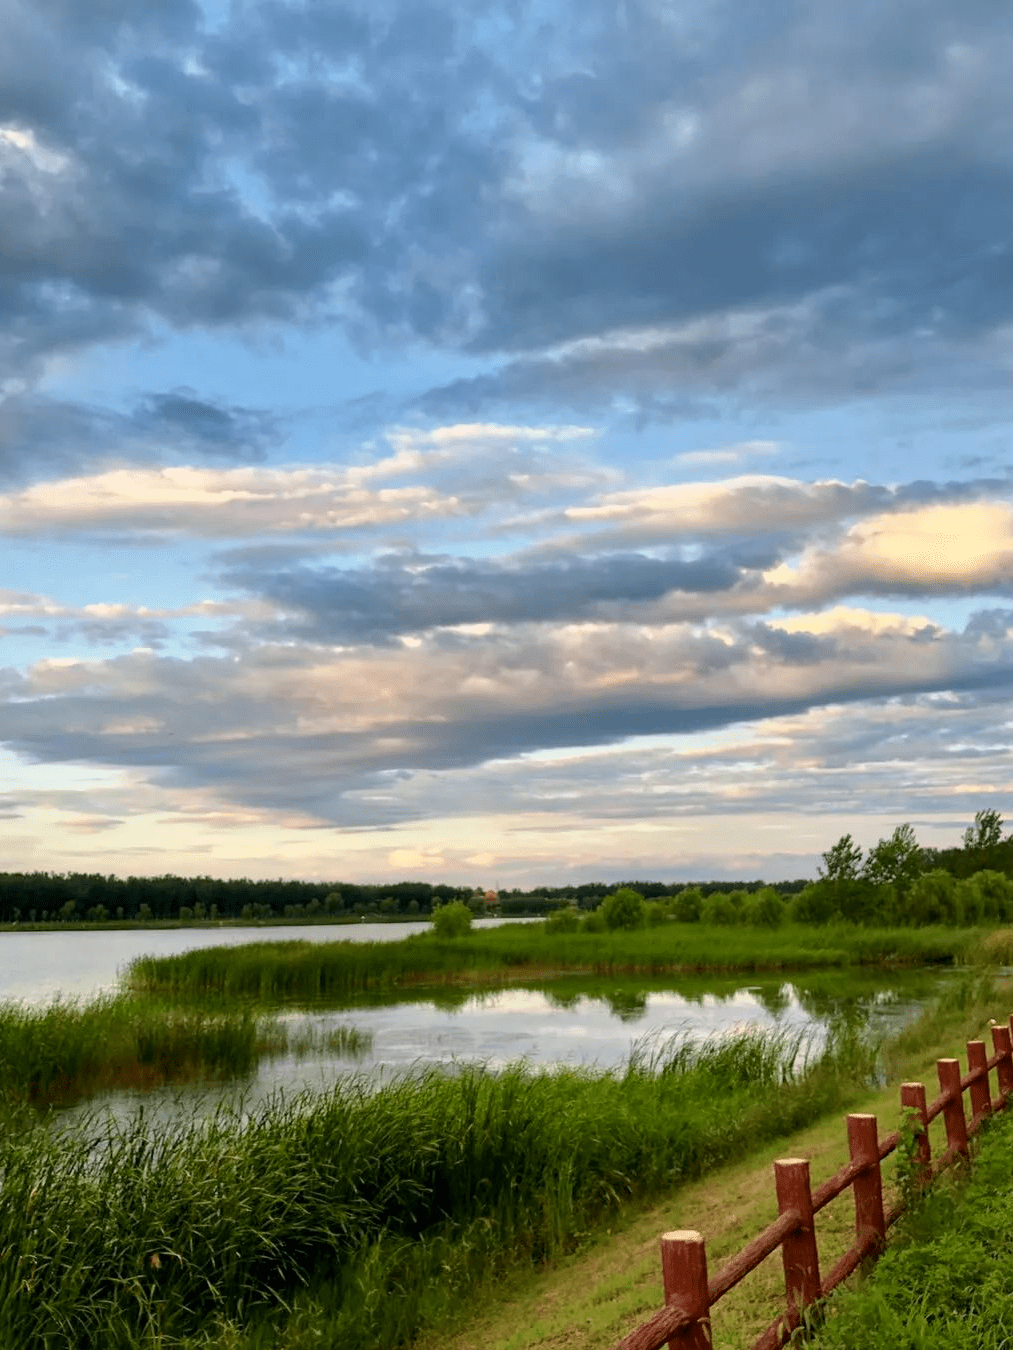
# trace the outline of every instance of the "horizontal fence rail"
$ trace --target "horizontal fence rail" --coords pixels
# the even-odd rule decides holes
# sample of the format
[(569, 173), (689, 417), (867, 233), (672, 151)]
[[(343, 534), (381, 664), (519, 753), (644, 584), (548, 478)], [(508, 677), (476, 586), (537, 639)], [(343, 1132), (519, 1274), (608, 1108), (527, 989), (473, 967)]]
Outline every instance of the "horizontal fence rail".
[[(661, 1259), (666, 1305), (618, 1343), (617, 1350), (711, 1350), (710, 1309), (766, 1258), (781, 1249), (786, 1293), (786, 1307), (753, 1343), (752, 1350), (779, 1350), (801, 1323), (806, 1309), (844, 1282), (867, 1258), (877, 1259), (889, 1230), (904, 1210), (902, 1201), (884, 1210), (881, 1163), (902, 1142), (900, 1130), (879, 1139), (877, 1117), (865, 1113), (847, 1116), (850, 1161), (833, 1176), (812, 1190), (807, 1159), (781, 1159), (773, 1164), (779, 1217), (709, 1278), (704, 1238), (695, 1230), (670, 1231), (661, 1237)], [(1013, 1014), (1005, 1026), (992, 1026), (993, 1054), (989, 1057), (983, 1040), (967, 1042), (968, 1071), (962, 1075), (958, 1059), (938, 1059), (939, 1095), (929, 1104), (922, 1082), (901, 1085), (901, 1104), (915, 1128), (912, 1167), (914, 1184), (924, 1188), (957, 1160), (969, 1158), (969, 1142), (990, 1115), (1005, 1108), (1013, 1092)], [(854, 1244), (821, 1279), (814, 1218), (822, 1209), (850, 1187), (854, 1196), (856, 1236)], [(947, 1147), (936, 1159), (931, 1156), (928, 1127), (941, 1114), (944, 1119)], [(991, 1096), (990, 1074), (995, 1071), (998, 1094)], [(969, 1096), (970, 1118), (965, 1114), (964, 1093)]]

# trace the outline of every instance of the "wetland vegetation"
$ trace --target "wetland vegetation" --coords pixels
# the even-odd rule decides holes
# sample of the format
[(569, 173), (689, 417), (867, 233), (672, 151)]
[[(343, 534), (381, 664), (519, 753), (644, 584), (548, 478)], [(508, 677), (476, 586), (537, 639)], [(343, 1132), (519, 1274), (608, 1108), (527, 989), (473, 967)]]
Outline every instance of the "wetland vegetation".
[(269, 1103), (251, 1115), (229, 1111), (165, 1132), (138, 1115), (129, 1126), (99, 1135), (90, 1128), (6, 1130), (0, 1140), (5, 1203), (0, 1217), (0, 1343), (29, 1349), (58, 1345), (160, 1346), (310, 1346), (364, 1350), (403, 1344), (422, 1328), (453, 1316), (467, 1298), (515, 1265), (539, 1262), (569, 1249), (625, 1201), (699, 1173), (751, 1143), (791, 1129), (840, 1103), (848, 1083), (869, 1073), (869, 1048), (845, 1034), (806, 1060), (796, 1038), (752, 1033), (701, 1046), (678, 1043), (652, 1057), (634, 1057), (621, 1072), (578, 1070), (535, 1071), (520, 1064), (496, 1074), (479, 1067), (408, 1075), (377, 1087), (354, 1077), (324, 1096)]
[[(844, 1106), (882, 1067), (868, 1023), (880, 979), (943, 981), (904, 972), (1010, 961), (1013, 938), (995, 927), (1013, 911), (1013, 885), (992, 866), (928, 866), (902, 828), (863, 861), (847, 836), (826, 853), (820, 881), (785, 892), (766, 887), (674, 888), (664, 895), (621, 886), (556, 909), (545, 922), (474, 931), (466, 898), (444, 895), (430, 932), (393, 942), (257, 943), (136, 959), (116, 994), (83, 1003), (0, 1007), (0, 1161), (5, 1203), (0, 1213), (0, 1343), (22, 1350), (93, 1344), (132, 1350), (380, 1350), (453, 1324), (506, 1275), (576, 1250), (634, 1199), (646, 1198)], [(507, 985), (542, 991), (560, 1008), (596, 999), (633, 1025), (656, 992), (713, 1001), (726, 986), (733, 1004), (747, 974), (773, 1030), (724, 1028), (708, 1040), (693, 1031), (639, 1045), (621, 1066), (456, 1063), (395, 1074), (353, 1072), (304, 1094), (227, 1102), (205, 1114), (159, 1120), (140, 1105), (129, 1117), (65, 1115), (57, 1108), (100, 1090), (212, 1079), (244, 1083), (264, 1057), (325, 1051), (351, 1060), (369, 1046), (358, 1028), (291, 1023), (290, 1009), (372, 1009), (390, 1001), (443, 1000), (448, 1008)], [(981, 998), (981, 982), (967, 972), (953, 975), (945, 998), (895, 1045), (936, 1035), (955, 1006)], [(980, 864), (1001, 862), (988, 819), (962, 851)], [(810, 1022), (809, 1031), (781, 1015), (791, 1002)]]

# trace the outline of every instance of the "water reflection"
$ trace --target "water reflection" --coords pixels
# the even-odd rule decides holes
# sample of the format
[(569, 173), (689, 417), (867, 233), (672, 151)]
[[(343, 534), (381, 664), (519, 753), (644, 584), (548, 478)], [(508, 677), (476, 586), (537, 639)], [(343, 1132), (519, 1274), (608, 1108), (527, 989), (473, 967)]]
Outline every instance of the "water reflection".
[[(311, 1056), (290, 1054), (262, 1062), (257, 1073), (247, 1081), (182, 1093), (177, 1089), (143, 1095), (157, 1111), (181, 1111), (185, 1102), (219, 1103), (240, 1098), (253, 1106), (276, 1092), (325, 1091), (350, 1072), (359, 1072), (376, 1081), (410, 1069), (478, 1062), (497, 1068), (521, 1058), (536, 1066), (577, 1065), (617, 1068), (626, 1063), (638, 1042), (659, 1045), (672, 1036), (701, 1040), (757, 1026), (802, 1035), (817, 1047), (832, 1027), (865, 1027), (876, 1037), (896, 1030), (911, 1019), (949, 976), (935, 970), (903, 973), (831, 972), (788, 980), (766, 979), (745, 984), (732, 978), (661, 979), (569, 977), (552, 983), (477, 991), (450, 986), (412, 991), (409, 996), (372, 998), (340, 1009), (288, 1009), (283, 1013), (296, 1041), (300, 1021), (312, 1023), (315, 1042), (323, 1043), (330, 1029), (353, 1026), (370, 1035), (372, 1042), (357, 1061), (335, 1054)], [(118, 1114), (129, 1113), (141, 1097), (115, 1093), (105, 1101)]]

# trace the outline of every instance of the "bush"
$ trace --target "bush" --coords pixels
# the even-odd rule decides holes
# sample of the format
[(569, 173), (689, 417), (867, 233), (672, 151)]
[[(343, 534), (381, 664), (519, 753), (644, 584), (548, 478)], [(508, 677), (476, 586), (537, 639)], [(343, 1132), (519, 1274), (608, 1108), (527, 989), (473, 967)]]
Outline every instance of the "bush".
[(602, 933), (606, 931), (606, 923), (600, 908), (593, 910), (586, 915), (582, 922), (582, 931), (588, 933)]
[(704, 903), (701, 914), (702, 923), (716, 925), (733, 925), (738, 921), (739, 915), (738, 911), (727, 895), (719, 892), (708, 897)]
[(747, 921), (753, 924), (774, 929), (779, 927), (785, 918), (785, 905), (779, 894), (771, 887), (766, 887), (756, 893), (747, 903), (745, 910)]
[(675, 919), (680, 922), (699, 922), (704, 901), (703, 896), (699, 889), (695, 887), (687, 887), (675, 897), (672, 909)]
[(937, 923), (951, 924), (959, 922), (960, 917), (957, 899), (957, 884), (951, 873), (941, 869), (935, 869), (918, 877), (910, 887), (905, 904), (909, 922), (918, 925)]
[(439, 938), (453, 938), (463, 936), (470, 931), (472, 923), (472, 912), (468, 906), (459, 901), (454, 901), (434, 909), (432, 917), (432, 928)]
[(545, 932), (549, 934), (566, 933), (573, 933), (579, 931), (581, 927), (581, 919), (576, 910), (569, 907), (565, 907), (558, 910), (549, 915), (545, 922)]
[(1001, 873), (989, 870), (983, 870), (959, 882), (957, 886), (957, 896), (966, 922), (973, 923), (983, 921), (1002, 922), (1013, 916), (1013, 884), (1008, 877)]
[(628, 887), (624, 887), (605, 897), (601, 907), (601, 913), (607, 928), (611, 931), (622, 929), (631, 930), (643, 927), (645, 920), (645, 909), (643, 897), (637, 892)]

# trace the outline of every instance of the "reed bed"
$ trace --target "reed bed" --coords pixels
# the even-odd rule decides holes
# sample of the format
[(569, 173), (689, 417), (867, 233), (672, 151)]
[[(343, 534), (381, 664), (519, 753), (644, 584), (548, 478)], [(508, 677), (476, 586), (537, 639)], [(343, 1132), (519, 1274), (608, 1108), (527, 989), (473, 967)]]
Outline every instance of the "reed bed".
[(547, 933), (543, 924), (504, 926), (445, 940), (428, 933), (393, 942), (261, 943), (196, 950), (169, 957), (142, 957), (133, 963), (126, 976), (129, 988), (153, 994), (240, 997), (269, 1002), (339, 1000), (370, 991), (427, 983), (506, 980), (572, 970), (596, 974), (795, 970), (878, 964), (911, 965), (960, 960), (981, 934), (975, 929), (929, 928), (870, 929), (789, 925), (775, 931), (671, 923), (650, 930), (606, 933)]
[(660, 1191), (758, 1141), (789, 1131), (840, 1103), (849, 1083), (871, 1071), (871, 1050), (851, 1038), (812, 1054), (794, 1037), (748, 1033), (700, 1047), (683, 1042), (639, 1053), (622, 1072), (579, 1070), (536, 1071), (521, 1064), (495, 1074), (481, 1068), (419, 1073), (377, 1086), (354, 1076), (326, 1096), (274, 1100), (251, 1114), (225, 1109), (203, 1123), (156, 1131), (141, 1115), (119, 1128), (98, 1117), (71, 1132), (40, 1128), (0, 1135), (0, 1343), (14, 1350), (89, 1345), (129, 1348), (325, 1346), (330, 1350), (368, 1350), (405, 1344), (422, 1329), (454, 1321), (482, 1289), (517, 1263), (540, 1262), (576, 1246), (631, 1197)]
[(0, 1098), (9, 1104), (66, 1105), (103, 1090), (128, 1087), (141, 1088), (205, 1078), (240, 1078), (254, 1072), (259, 1059), (291, 1053), (300, 1056), (328, 1053), (354, 1059), (369, 1050), (370, 1036), (353, 1027), (321, 1028), (312, 1025), (290, 1029), (278, 1021), (245, 1009), (210, 1011), (192, 1007), (176, 1007), (143, 998), (109, 997), (85, 1004), (60, 999), (42, 1008), (17, 1004), (0, 1005)]

